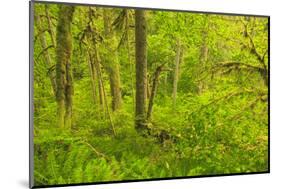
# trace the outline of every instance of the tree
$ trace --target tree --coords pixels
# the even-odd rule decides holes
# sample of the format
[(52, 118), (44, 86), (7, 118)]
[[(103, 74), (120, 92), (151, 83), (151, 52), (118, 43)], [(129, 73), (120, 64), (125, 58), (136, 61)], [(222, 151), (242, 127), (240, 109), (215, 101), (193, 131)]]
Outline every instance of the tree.
[(163, 63), (163, 64), (157, 67), (156, 70), (153, 75), (153, 78), (151, 90), (151, 94), (149, 100), (147, 115), (147, 120), (150, 120), (152, 113), (153, 105), (154, 103), (154, 99), (156, 95), (158, 86), (159, 78), (162, 71), (170, 71), (169, 69), (165, 69), (164, 66), (167, 63)]
[(135, 13), (135, 38), (136, 42), (135, 47), (136, 69), (136, 98), (135, 119), (135, 127), (139, 132), (147, 127), (146, 112), (146, 100), (147, 94), (146, 96), (147, 78), (147, 52), (146, 21), (145, 11), (141, 10), (136, 10)]
[(72, 20), (74, 11), (74, 6), (61, 5), (59, 12), (59, 16), (57, 28), (57, 37), (56, 64), (56, 77), (57, 89), (56, 93), (57, 105), (57, 112), (58, 126), (60, 127), (71, 128), (72, 104), (73, 87), (72, 78), (71, 62), (72, 46), (71, 24)]
[[(99, 53), (97, 48), (98, 44), (98, 39), (100, 35), (97, 30), (96, 23), (94, 22), (94, 18), (96, 18), (96, 11), (93, 9), (89, 7), (87, 12), (86, 13), (86, 14), (88, 18), (87, 23), (84, 30), (83, 30), (80, 41), (84, 44), (88, 55), (88, 64), (90, 76), (92, 91), (92, 96), (94, 104), (96, 104), (99, 98), (99, 107), (100, 111), (98, 112), (104, 113), (105, 108), (105, 94), (104, 94), (101, 70)], [(98, 91), (98, 96), (97, 94)]]
[(88, 55), (89, 53), (89, 58), (88, 62), (89, 68), (90, 76), (92, 91), (92, 95), (93, 103), (96, 104), (97, 104), (97, 92), (96, 87), (97, 75), (96, 70), (94, 64), (94, 58), (92, 54), (92, 53), (89, 52)]
[(176, 105), (177, 89), (179, 73), (180, 58), (181, 52), (181, 46), (180, 41), (178, 38), (176, 45), (176, 52), (175, 63), (174, 72), (173, 87), (173, 91), (172, 95), (173, 101), (173, 108), (175, 111)]
[(56, 86), (55, 75), (53, 71), (51, 69), (53, 65), (53, 64), (50, 53), (49, 52), (49, 48), (53, 47), (55, 46), (48, 46), (46, 40), (45, 36), (44, 29), (42, 26), (41, 19), (39, 15), (35, 15), (35, 21), (38, 28), (39, 34), (38, 34), (39, 36), (42, 48), (42, 52), (39, 54), (43, 54), (44, 56), (44, 60), (49, 70), (48, 73), (51, 82), (53, 93), (56, 94)]
[[(109, 76), (110, 85), (112, 100), (112, 109), (113, 111), (117, 110), (121, 108), (122, 101), (121, 92), (121, 84), (120, 79), (119, 66), (117, 52), (117, 47), (116, 42), (115, 33), (111, 26), (112, 26), (111, 19), (110, 19), (112, 15), (110, 10), (104, 9), (103, 13), (104, 21), (104, 37), (105, 35), (104, 41), (105, 53), (104, 51), (103, 61), (104, 59), (103, 65), (107, 71)], [(112, 54), (109, 57), (108, 54)]]
[(45, 14), (47, 19), (48, 25), (48, 32), (50, 35), (53, 46), (56, 47), (55, 39), (55, 35), (52, 25), (51, 17), (49, 11), (49, 7), (46, 3), (45, 8)]

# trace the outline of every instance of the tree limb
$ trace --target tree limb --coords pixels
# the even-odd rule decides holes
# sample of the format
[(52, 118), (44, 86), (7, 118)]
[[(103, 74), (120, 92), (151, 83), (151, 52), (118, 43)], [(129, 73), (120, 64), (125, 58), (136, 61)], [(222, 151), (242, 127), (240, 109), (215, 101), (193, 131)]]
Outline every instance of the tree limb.
[(40, 52), (36, 58), (37, 61), (42, 54), (43, 54), (49, 49), (55, 47), (53, 45), (49, 45), (49, 46), (45, 48)]
[(264, 65), (263, 67), (251, 65), (246, 63), (235, 61), (230, 61), (228, 62), (223, 62), (219, 64), (219, 66), (228, 68), (230, 69), (225, 72), (227, 73), (231, 71), (233, 70), (231, 69), (240, 69), (240, 70), (244, 69), (252, 71), (255, 71), (259, 73), (264, 81), (265, 85), (268, 85), (268, 71), (266, 67)]
[(257, 91), (246, 89), (245, 89), (241, 91), (237, 91), (229, 93), (228, 94), (213, 100), (208, 103), (201, 106), (194, 111), (192, 111), (192, 112), (188, 114), (188, 117), (194, 113), (198, 112), (207, 107), (211, 105), (219, 102), (220, 101), (224, 100), (228, 100), (235, 96), (238, 96), (242, 94), (249, 93), (254, 93)]
[(252, 37), (248, 31), (248, 26), (242, 19), (241, 21), (244, 26), (244, 29), (245, 37), (249, 39), (251, 45), (250, 50), (251, 53), (254, 54), (261, 64), (263, 65), (264, 69), (266, 69), (265, 61), (264, 58), (267, 51), (262, 55), (257, 51), (256, 46), (253, 39), (253, 35)]
[(244, 66), (244, 68), (253, 70), (264, 73), (265, 72), (267, 72), (267, 69), (263, 67), (251, 65), (243, 62), (235, 61), (226, 61), (228, 62), (223, 62), (219, 63), (219, 66), (224, 67), (234, 67), (238, 68), (238, 67), (242, 69)]

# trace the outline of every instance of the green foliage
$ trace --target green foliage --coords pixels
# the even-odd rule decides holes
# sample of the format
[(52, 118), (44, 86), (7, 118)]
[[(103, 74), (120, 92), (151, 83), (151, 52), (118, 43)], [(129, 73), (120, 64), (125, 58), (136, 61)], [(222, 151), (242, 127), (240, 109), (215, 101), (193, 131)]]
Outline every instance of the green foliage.
[[(111, 9), (113, 36), (109, 40), (104, 34), (103, 8), (76, 6), (72, 24), (73, 49), (71, 62), (74, 87), (72, 114), (72, 125), (70, 130), (65, 130), (56, 126), (57, 105), (49, 76), (50, 72), (54, 73), (56, 47), (47, 49), (53, 64), (47, 66), (38, 35), (45, 35), (47, 45), (53, 44), (49, 30), (53, 30), (55, 35), (60, 5), (47, 5), (51, 20), (51, 29), (46, 18), (45, 5), (36, 2), (35, 11), (41, 18), (41, 27), (47, 31), (41, 34), (35, 23), (34, 50), (34, 139), (35, 185), (65, 184), (157, 178), (207, 175), (233, 173), (260, 172), (268, 170), (268, 58), (267, 49), (268, 31), (266, 18), (256, 17), (209, 15), (194, 13), (179, 13), (163, 11), (146, 11), (148, 31), (147, 36), (148, 88), (151, 89), (155, 71), (162, 63), (164, 71), (160, 73), (151, 119), (148, 124), (149, 132), (142, 137), (135, 129), (135, 82), (134, 27), (133, 10), (129, 10), (127, 19), (124, 9)], [(111, 110), (112, 95), (107, 66), (103, 60), (112, 60), (111, 50), (116, 52), (116, 62), (120, 69), (122, 108), (115, 111)], [(172, 94), (177, 40), (180, 40), (182, 47), (176, 103), (173, 109)], [(95, 78), (97, 101), (93, 100), (93, 89), (91, 83), (91, 72), (89, 68), (89, 57), (91, 53), (98, 56), (95, 64), (100, 63), (100, 76)], [(105, 104), (100, 103), (99, 81), (103, 83)], [(202, 47), (208, 48), (206, 61), (202, 61)], [(93, 38), (86, 38), (91, 34)], [(97, 52), (93, 52), (96, 45)]]

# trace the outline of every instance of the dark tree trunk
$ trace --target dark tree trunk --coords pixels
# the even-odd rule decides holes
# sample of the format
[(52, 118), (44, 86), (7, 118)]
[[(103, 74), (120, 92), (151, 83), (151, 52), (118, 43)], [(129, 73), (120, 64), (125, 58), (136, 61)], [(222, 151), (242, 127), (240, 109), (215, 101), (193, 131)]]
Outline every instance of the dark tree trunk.
[(136, 10), (135, 13), (135, 36), (136, 44), (135, 48), (136, 54), (136, 99), (135, 126), (138, 131), (140, 131), (146, 128), (147, 128), (146, 111), (146, 99), (147, 77), (147, 49), (146, 28), (146, 24), (145, 11), (141, 10)]
[(152, 113), (152, 112), (154, 101), (157, 91), (158, 84), (160, 75), (163, 70), (163, 68), (164, 64), (163, 64), (159, 66), (158, 66), (153, 76), (152, 86), (151, 91), (151, 95), (150, 95), (148, 108), (147, 115), (147, 120), (150, 120)]

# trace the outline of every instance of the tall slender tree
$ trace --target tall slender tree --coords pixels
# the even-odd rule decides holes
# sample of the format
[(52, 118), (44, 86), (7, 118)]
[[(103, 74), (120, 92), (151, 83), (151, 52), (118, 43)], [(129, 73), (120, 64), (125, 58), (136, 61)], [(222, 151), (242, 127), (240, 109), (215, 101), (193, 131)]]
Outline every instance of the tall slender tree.
[(87, 12), (88, 16), (89, 20), (88, 18), (86, 29), (84, 30), (85, 34), (85, 35), (81, 37), (86, 37), (86, 45), (87, 51), (89, 58), (89, 70), (91, 78), (92, 92), (93, 100), (95, 104), (99, 98), (99, 107), (101, 115), (106, 112), (105, 111), (105, 96), (103, 90), (102, 78), (100, 77), (99, 73), (101, 73), (100, 60), (98, 49), (98, 43), (97, 36), (101, 36), (100, 35), (97, 30), (96, 24), (95, 24), (94, 20), (97, 16), (96, 14), (96, 10), (93, 9), (89, 7)]
[(124, 9), (125, 11), (126, 16), (125, 23), (126, 36), (126, 40), (127, 44), (126, 42), (127, 49), (128, 63), (130, 66), (130, 71), (131, 83), (131, 87), (133, 100), (132, 101), (135, 106), (135, 98), (134, 100), (135, 96), (134, 81), (134, 74), (135, 72), (134, 67), (133, 63), (134, 64), (131, 60), (131, 53), (130, 48), (131, 50), (130, 43), (130, 24), (129, 26), (130, 22), (130, 11), (128, 9)]
[(59, 15), (57, 29), (57, 39), (56, 62), (57, 60), (56, 67), (56, 77), (57, 89), (56, 93), (57, 101), (57, 110), (58, 126), (60, 127), (71, 128), (72, 106), (72, 101), (73, 89), (72, 78), (71, 63), (72, 45), (71, 24), (73, 16), (74, 10), (74, 6), (64, 5), (60, 5)]
[(174, 71), (173, 88), (172, 98), (173, 100), (173, 108), (175, 111), (176, 105), (177, 91), (179, 72), (180, 59), (181, 51), (181, 46), (180, 41), (181, 40), (177, 39), (176, 46), (176, 51), (175, 64)]
[(135, 128), (140, 131), (141, 130), (145, 129), (147, 127), (146, 112), (146, 100), (147, 94), (146, 96), (147, 78), (147, 47), (146, 20), (145, 11), (143, 10), (136, 10), (135, 13), (135, 37), (136, 43), (135, 50), (136, 56), (135, 54), (136, 60), (136, 94), (135, 123)]
[(53, 46), (56, 47), (55, 37), (55, 33), (53, 29), (51, 18), (49, 11), (49, 5), (45, 5), (45, 14), (47, 19), (48, 27), (48, 31), (50, 35)]
[(53, 61), (49, 52), (49, 48), (55, 46), (48, 46), (45, 36), (44, 27), (43, 29), (42, 24), (40, 16), (36, 14), (35, 17), (35, 22), (38, 29), (39, 33), (40, 42), (42, 47), (42, 53), (44, 56), (44, 61), (46, 64), (49, 70), (48, 73), (51, 83), (52, 89), (54, 94), (56, 94), (56, 84), (55, 75), (51, 68), (53, 65)]
[(113, 31), (111, 20), (111, 11), (107, 9), (104, 9), (103, 13), (104, 21), (104, 33), (105, 39), (104, 43), (105, 49), (105, 54), (103, 57), (103, 61), (104, 59), (103, 65), (107, 71), (109, 76), (111, 94), (112, 98), (112, 110), (114, 111), (120, 109), (122, 103), (121, 90), (121, 86), (119, 68), (119, 62), (117, 54), (117, 43), (114, 30)]
[(164, 69), (164, 65), (167, 63), (163, 63), (163, 64), (157, 67), (156, 70), (153, 75), (153, 78), (151, 90), (151, 94), (149, 100), (147, 114), (147, 120), (149, 121), (151, 117), (152, 113), (152, 112), (154, 101), (157, 91), (158, 84), (160, 75), (162, 71), (169, 71), (169, 69)]
[(94, 64), (94, 58), (91, 52), (88, 53), (89, 58), (88, 63), (90, 76), (92, 91), (92, 99), (94, 104), (97, 104), (97, 92), (96, 88), (98, 87), (96, 87), (97, 75), (96, 70)]

